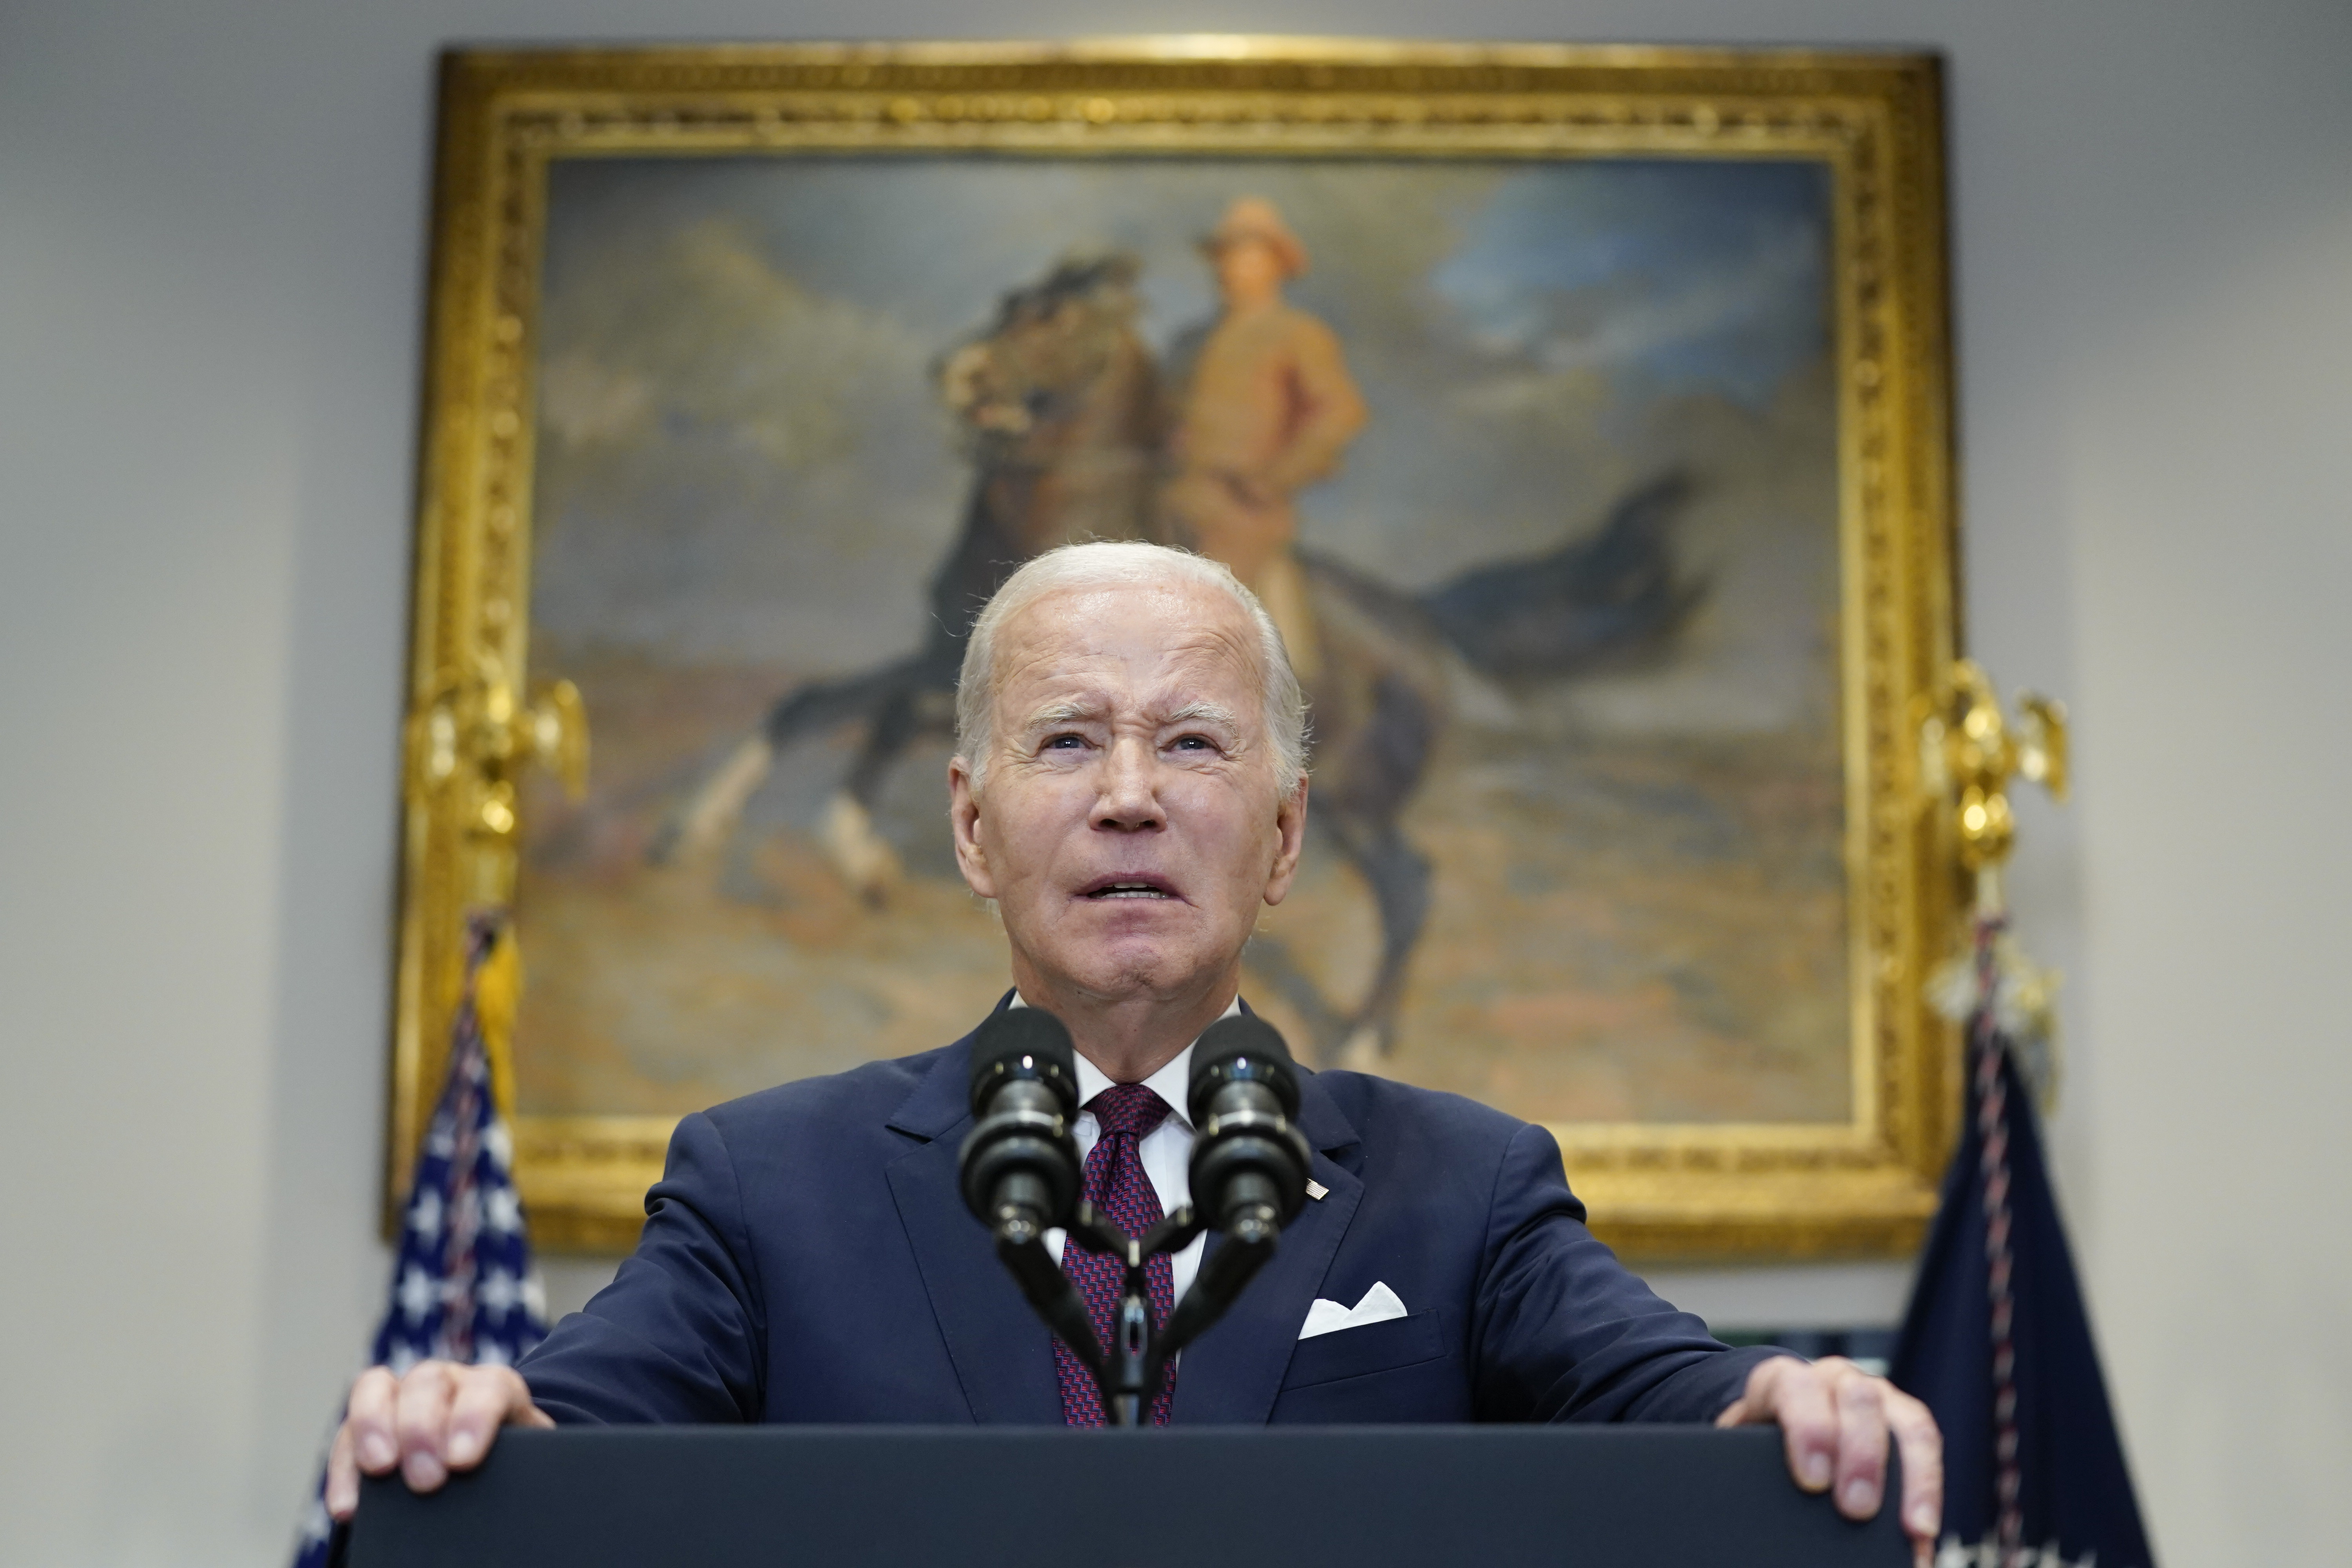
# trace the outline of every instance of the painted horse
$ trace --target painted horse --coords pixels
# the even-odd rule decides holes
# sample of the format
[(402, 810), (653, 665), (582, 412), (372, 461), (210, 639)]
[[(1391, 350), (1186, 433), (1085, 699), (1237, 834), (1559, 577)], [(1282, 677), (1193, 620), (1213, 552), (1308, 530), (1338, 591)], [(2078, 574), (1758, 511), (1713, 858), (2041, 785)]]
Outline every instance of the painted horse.
[(897, 854), (872, 826), (872, 811), (898, 756), (923, 731), (952, 729), (953, 695), (971, 622), (1021, 563), (1066, 542), (1142, 537), (1153, 498), (1161, 416), (1155, 363), (1134, 327), (1133, 258), (1117, 256), (1063, 264), (1041, 281), (1006, 295), (989, 331), (948, 355), (935, 370), (940, 393), (956, 419), (974, 476), (959, 539), (928, 584), (928, 627), (919, 648), (875, 669), (806, 684), (789, 692), (665, 822), (649, 852), (657, 864), (699, 858), (727, 840), (780, 752), (798, 740), (860, 721), (866, 726), (863, 743), (820, 828), (821, 844), (842, 875), (871, 903), (880, 904), (900, 875)]

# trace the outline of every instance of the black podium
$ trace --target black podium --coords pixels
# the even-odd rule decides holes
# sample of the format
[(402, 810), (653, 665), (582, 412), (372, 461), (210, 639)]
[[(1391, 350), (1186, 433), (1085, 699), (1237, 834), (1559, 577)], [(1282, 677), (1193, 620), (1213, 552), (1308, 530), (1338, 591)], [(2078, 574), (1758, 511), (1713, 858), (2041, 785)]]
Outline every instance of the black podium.
[(1062, 1429), (765, 1426), (507, 1431), (484, 1466), (430, 1497), (413, 1496), (396, 1479), (366, 1482), (349, 1547), (352, 1568), (461, 1568), (540, 1564), (604, 1568), (751, 1563), (835, 1568), (919, 1564), (968, 1568), (1084, 1563), (1104, 1568), (1509, 1568), (1544, 1563), (1639, 1568), (1903, 1568), (1911, 1560), (1892, 1506), (1859, 1525), (1790, 1482), (1777, 1429), (1478, 1426), (1075, 1431)]

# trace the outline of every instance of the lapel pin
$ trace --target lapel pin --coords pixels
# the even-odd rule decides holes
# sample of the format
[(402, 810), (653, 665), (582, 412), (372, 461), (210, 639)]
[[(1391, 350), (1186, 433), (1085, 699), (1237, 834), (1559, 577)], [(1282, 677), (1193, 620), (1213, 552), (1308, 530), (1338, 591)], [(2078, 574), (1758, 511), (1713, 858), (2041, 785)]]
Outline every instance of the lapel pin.
[(1318, 1201), (1327, 1196), (1329, 1189), (1318, 1181), (1310, 1179), (1306, 1184), (1306, 1191), (1308, 1197)]

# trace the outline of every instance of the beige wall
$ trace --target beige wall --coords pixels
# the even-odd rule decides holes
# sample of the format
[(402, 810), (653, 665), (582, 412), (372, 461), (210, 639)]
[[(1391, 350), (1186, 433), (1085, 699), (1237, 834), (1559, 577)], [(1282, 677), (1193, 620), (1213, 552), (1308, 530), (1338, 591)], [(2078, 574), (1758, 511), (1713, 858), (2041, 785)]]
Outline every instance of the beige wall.
[[(2146, 1506), (2168, 1563), (2322, 1564), (2352, 1538), (2352, 1226), (2345, 953), (2352, 948), (2345, 676), (2352, 673), (2352, 10), (2337, 0), (2146, 1), (1634, 0), (1022, 4), (527, 0), (298, 6), (255, 0), (17, 0), (0, 13), (0, 1558), (12, 1563), (252, 1563), (278, 1558), (338, 1384), (353, 1368), (383, 1281), (371, 1227), (379, 1127), (432, 49), (446, 38), (1030, 35), (1211, 28), (1537, 37), (1930, 43), (1950, 50), (1971, 641), (2002, 678), (2065, 693), (2081, 715), (2081, 795), (2064, 816), (2029, 806), (2018, 897), (2033, 942), (2067, 969), (2073, 1076), (2053, 1138)], [(1892, 1310), (1897, 1269), (1683, 1279), (1725, 1317)]]

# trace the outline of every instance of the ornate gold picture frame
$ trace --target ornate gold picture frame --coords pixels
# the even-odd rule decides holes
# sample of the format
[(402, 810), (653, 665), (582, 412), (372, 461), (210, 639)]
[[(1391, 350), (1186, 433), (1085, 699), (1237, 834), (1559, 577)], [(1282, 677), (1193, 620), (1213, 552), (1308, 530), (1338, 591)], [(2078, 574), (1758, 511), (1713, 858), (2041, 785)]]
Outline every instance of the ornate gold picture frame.
[[(1925, 976), (1948, 946), (1958, 910), (1948, 826), (1916, 805), (1911, 713), (1955, 654), (1955, 548), (1939, 68), (1929, 56), (1633, 47), (1449, 46), (1217, 37), (1054, 45), (846, 45), (452, 53), (442, 78), (404, 803), (404, 866), (387, 1159), (388, 1198), (401, 1193), (446, 1058), (467, 910), (509, 903), (533, 984), (591, 952), (516, 859), (538, 823), (587, 832), (527, 764), (580, 761), (581, 711), (569, 665), (534, 660), (534, 541), (551, 485), (591, 482), (547, 464), (637, 405), (550, 347), (586, 318), (550, 292), (551, 195), (628, 165), (644, 191), (661, 170), (894, 169), (1116, 167), (1144, 184), (1179, 167), (1231, 171), (1188, 192), (1349, 189), (1372, 168), (1401, 191), (1438, 190), (1448, 169), (1662, 168), (1782, 168), (1818, 188), (1822, 522), (1824, 776), (1830, 780), (1817, 880), (1833, 948), (1806, 983), (1835, 989), (1814, 1102), (1793, 1089), (1775, 1115), (1656, 1113), (1683, 1101), (1628, 1091), (1643, 1114), (1587, 1120), (1542, 1112), (1588, 1091), (1571, 1074), (1553, 1099), (1493, 1096), (1551, 1123), (1601, 1236), (1639, 1258), (1890, 1256), (1915, 1247), (1934, 1203), (1957, 1097), (1955, 1042), (1924, 1000)], [(514, 1119), (519, 1180), (542, 1247), (626, 1248), (678, 1110), (583, 1093), (534, 1101), (532, 1050), (562, 1048), (530, 991), (516, 1047), (525, 1090)], [(1509, 1013), (1524, 1028), (1596, 1029), (1600, 1013), (1555, 999)], [(1714, 1005), (1664, 981), (1627, 984), (1665, 1019)], [(1738, 1046), (1738, 998), (1717, 1036), (1693, 1035), (1692, 1074)], [(1339, 221), (1298, 229), (1337, 289)], [(786, 856), (761, 873), (814, 887), (830, 873)], [(598, 687), (586, 679), (586, 723), (604, 733)], [(1690, 573), (1690, 598), (1730, 584)], [(1301, 550), (1318, 525), (1307, 491)]]

